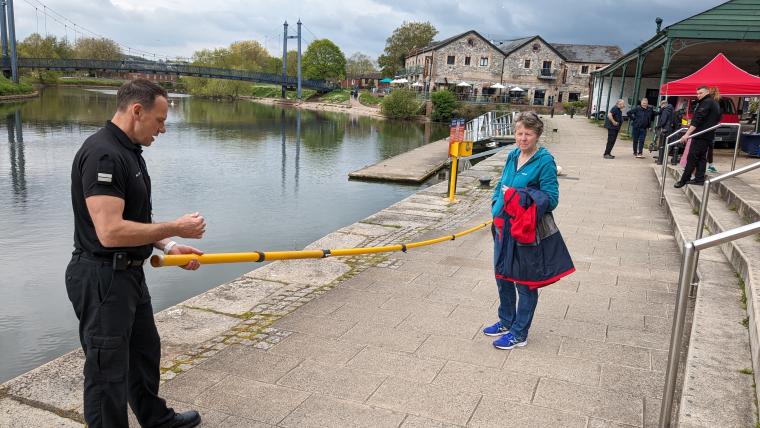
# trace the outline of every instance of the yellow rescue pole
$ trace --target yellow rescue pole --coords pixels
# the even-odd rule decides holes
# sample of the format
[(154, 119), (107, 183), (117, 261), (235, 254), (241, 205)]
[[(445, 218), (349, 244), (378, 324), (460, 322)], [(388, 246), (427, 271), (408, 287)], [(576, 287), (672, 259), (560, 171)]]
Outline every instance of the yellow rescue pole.
[(174, 266), (184, 266), (192, 260), (197, 260), (202, 264), (213, 264), (270, 261), (274, 260), (305, 259), (324, 258), (334, 256), (349, 256), (384, 252), (403, 251), (413, 248), (417, 248), (455, 239), (481, 229), (490, 225), (493, 221), (489, 221), (451, 235), (445, 235), (438, 238), (404, 244), (397, 244), (385, 246), (357, 248), (337, 249), (259, 252), (225, 253), (212, 253), (200, 255), (191, 254), (183, 255), (152, 255), (150, 262), (153, 267)]

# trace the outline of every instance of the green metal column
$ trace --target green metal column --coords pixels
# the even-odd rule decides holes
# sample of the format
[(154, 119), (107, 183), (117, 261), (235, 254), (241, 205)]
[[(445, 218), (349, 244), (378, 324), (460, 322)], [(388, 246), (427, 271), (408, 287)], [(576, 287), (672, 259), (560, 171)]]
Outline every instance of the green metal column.
[(614, 70), (610, 75), (610, 80), (607, 95), (607, 102), (605, 112), (609, 112), (610, 106), (611, 91), (614, 78)]
[(622, 77), (621, 88), (619, 98), (622, 99), (624, 94), (625, 83), (628, 63), (625, 63), (623, 67)]
[[(672, 39), (668, 38), (664, 48), (664, 53), (663, 62), (661, 70), (661, 74), (660, 81), (658, 88), (658, 102), (656, 108), (662, 100), (666, 99), (661, 91), (661, 89), (665, 82), (667, 77), (667, 73), (669, 65), (671, 53), (672, 45)], [(659, 124), (659, 118), (661, 117), (657, 116), (657, 123)]]
[(601, 100), (602, 92), (604, 84), (604, 76), (600, 71), (599, 76), (599, 87), (596, 105), (597, 107), (597, 114), (595, 118), (593, 119), (598, 119), (598, 113), (600, 112), (601, 108)]
[(643, 65), (646, 55), (642, 55), (639, 49), (639, 55), (637, 59), (637, 64), (636, 69), (635, 80), (634, 84), (633, 101), (632, 105), (638, 104), (639, 99), (639, 95), (641, 87), (641, 82), (643, 67)]

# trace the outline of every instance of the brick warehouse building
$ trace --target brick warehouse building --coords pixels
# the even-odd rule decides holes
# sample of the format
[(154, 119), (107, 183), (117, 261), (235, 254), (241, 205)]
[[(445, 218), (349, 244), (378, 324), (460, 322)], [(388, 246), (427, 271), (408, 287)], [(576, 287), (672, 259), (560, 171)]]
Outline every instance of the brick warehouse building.
[(445, 88), (461, 94), (493, 97), (497, 94), (508, 94), (508, 88), (501, 91), (489, 87), (497, 82), (509, 88), (519, 87), (525, 91), (511, 94), (520, 96), (511, 100), (530, 104), (550, 106), (557, 102), (572, 101), (589, 98), (589, 80), (591, 72), (610, 64), (622, 56), (621, 48), (615, 46), (548, 43), (538, 35), (510, 40), (488, 40), (473, 29), (412, 52), (405, 59), (405, 68), (398, 77), (406, 77), (411, 83), (419, 82), (430, 91)]

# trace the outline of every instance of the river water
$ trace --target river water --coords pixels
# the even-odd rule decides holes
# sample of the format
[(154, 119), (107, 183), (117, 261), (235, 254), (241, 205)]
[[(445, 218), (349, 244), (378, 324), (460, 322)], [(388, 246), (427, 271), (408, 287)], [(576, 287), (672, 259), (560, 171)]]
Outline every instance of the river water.
[[(244, 101), (232, 103), (172, 95), (166, 131), (144, 153), (153, 182), (154, 218), (158, 221), (169, 220), (188, 212), (200, 211), (208, 221), (204, 240), (188, 242), (207, 252), (299, 249), (336, 229), (355, 222), (394, 203), (420, 189), (416, 186), (348, 181), (348, 172), (446, 136), (449, 130), (445, 126), (381, 121), (369, 118), (266, 106)], [(116, 105), (115, 91), (71, 88), (47, 88), (39, 98), (18, 104), (0, 104), (0, 319), (0, 383), (78, 347), (77, 322), (64, 288), (63, 274), (72, 250), (73, 222), (70, 199), (70, 164), (81, 143), (111, 117)], [(145, 268), (156, 312), (255, 269), (254, 264), (204, 266), (194, 273), (175, 268)]]

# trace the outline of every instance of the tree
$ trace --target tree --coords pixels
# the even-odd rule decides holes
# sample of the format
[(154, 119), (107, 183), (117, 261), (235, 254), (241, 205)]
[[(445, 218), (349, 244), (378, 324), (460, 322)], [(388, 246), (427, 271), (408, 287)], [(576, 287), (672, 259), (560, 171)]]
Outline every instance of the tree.
[(377, 72), (377, 70), (373, 60), (367, 55), (356, 51), (347, 61), (346, 66), (346, 76), (351, 77), (358, 77)]
[(123, 55), (119, 46), (115, 41), (107, 38), (79, 38), (76, 43), (74, 49), (74, 58), (87, 59), (112, 60), (121, 59)]
[(339, 80), (345, 77), (346, 61), (345, 56), (339, 48), (331, 41), (327, 39), (320, 39), (312, 42), (308, 47), (302, 59), (302, 71), (305, 79), (320, 80)]
[(411, 50), (422, 48), (430, 44), (435, 36), (438, 32), (433, 25), (428, 22), (404, 22), (402, 25), (394, 30), (391, 36), (386, 39), (386, 45), (383, 53), (378, 59), (378, 63), (382, 70), (384, 75), (391, 76), (397, 75), (404, 66), (404, 58)]
[(413, 117), (420, 108), (420, 103), (417, 101), (415, 92), (403, 89), (397, 89), (392, 91), (389, 95), (385, 96), (381, 105), (381, 111), (387, 118), (402, 119), (407, 119)]
[(443, 121), (448, 121), (451, 119), (453, 112), (458, 106), (458, 101), (455, 95), (451, 92), (447, 90), (433, 92), (431, 95), (431, 100), (433, 107), (432, 120), (440, 122)]
[(54, 36), (48, 36), (44, 38), (37, 33), (33, 33), (25, 38), (23, 41), (18, 44), (18, 55), (22, 57), (35, 58), (69, 58), (72, 54), (72, 48), (66, 39), (59, 40)]
[[(71, 58), (73, 53), (72, 47), (66, 39), (58, 39), (54, 36), (48, 36), (44, 38), (37, 33), (33, 33), (18, 44), (18, 54), (20, 57), (35, 58)], [(35, 81), (46, 83), (53, 83), (59, 78), (60, 72), (38, 69), (22, 72), (23, 74), (31, 76)]]
[(252, 40), (242, 41), (232, 43), (229, 48), (230, 61), (234, 64), (234, 68), (257, 72), (261, 71), (267, 67), (270, 55), (258, 41)]

